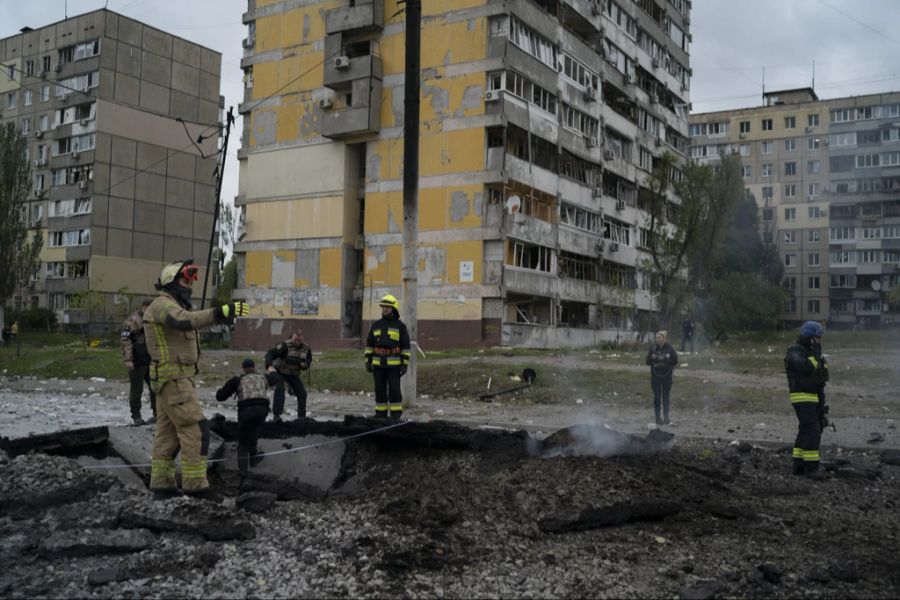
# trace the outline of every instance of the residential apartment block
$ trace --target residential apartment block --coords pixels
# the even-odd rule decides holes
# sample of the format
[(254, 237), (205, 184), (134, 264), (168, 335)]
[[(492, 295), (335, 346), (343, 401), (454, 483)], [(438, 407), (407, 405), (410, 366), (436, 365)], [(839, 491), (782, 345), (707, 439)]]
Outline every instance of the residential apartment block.
[[(688, 146), (686, 111), (689, 92), (689, 0), (424, 0), (422, 30), (419, 202), (418, 337), (422, 348), (500, 344), (541, 347), (590, 345), (607, 340), (632, 340), (650, 328), (656, 304), (641, 269), (646, 239), (643, 182), (665, 151), (683, 162)], [(243, 66), (246, 80), (239, 188), (238, 296), (249, 301), (254, 319), (239, 320), (234, 342), (262, 349), (299, 325), (318, 345), (357, 347), (366, 323), (379, 316), (378, 299), (385, 293), (401, 293), (404, 48), (404, 16), (397, 0), (307, 1), (248, 0)]]
[(691, 157), (698, 161), (716, 161), (721, 153), (737, 153), (741, 158), (745, 184), (760, 208), (762, 235), (777, 246), (785, 269), (783, 285), (791, 294), (784, 311), (784, 321), (822, 320), (838, 326), (874, 326), (897, 319), (897, 309), (885, 301), (889, 290), (899, 284), (900, 251), (900, 92), (821, 100), (811, 88), (765, 93), (762, 107), (690, 115)]
[[(12, 308), (47, 307), (57, 311), (61, 322), (69, 321), (72, 295), (88, 289), (102, 293), (105, 304), (95, 314), (119, 315), (124, 294), (149, 295), (164, 262), (193, 256), (199, 264), (205, 263), (213, 221), (216, 155), (219, 134), (221, 54), (107, 10), (99, 10), (36, 29), (24, 28), (20, 34), (0, 40), (0, 123), (13, 122), (27, 140), (27, 151), (34, 178), (32, 195), (22, 200), (29, 224), (40, 227), (44, 240), (40, 267), (28, 288), (14, 295)], [(201, 132), (209, 138), (197, 146), (192, 143)]]

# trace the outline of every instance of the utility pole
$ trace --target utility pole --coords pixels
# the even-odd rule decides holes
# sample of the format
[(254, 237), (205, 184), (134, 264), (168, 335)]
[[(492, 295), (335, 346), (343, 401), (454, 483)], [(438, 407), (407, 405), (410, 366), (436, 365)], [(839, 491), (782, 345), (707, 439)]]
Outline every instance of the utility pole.
[(230, 134), (230, 129), (234, 122), (233, 107), (230, 107), (226, 117), (224, 141), (219, 163), (217, 167), (216, 196), (216, 200), (214, 210), (214, 215), (206, 264), (207, 268), (205, 272), (203, 289), (200, 308), (201, 310), (205, 308), (205, 305), (209, 275), (212, 268), (212, 252), (216, 237), (217, 225), (220, 209), (220, 200)]
[(412, 346), (410, 362), (407, 375), (403, 379), (401, 387), (405, 406), (410, 407), (417, 399), (417, 285), (418, 205), (420, 88), (421, 0), (406, 0), (405, 41), (404, 118), (403, 209), (402, 306), (402, 318), (407, 325)]

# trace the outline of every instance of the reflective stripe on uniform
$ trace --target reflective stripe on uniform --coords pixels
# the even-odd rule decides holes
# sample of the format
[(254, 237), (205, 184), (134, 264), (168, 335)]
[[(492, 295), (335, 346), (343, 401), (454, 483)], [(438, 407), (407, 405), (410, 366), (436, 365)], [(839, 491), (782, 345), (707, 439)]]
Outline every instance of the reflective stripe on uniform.
[(374, 329), (372, 333), (376, 337), (380, 336), (381, 333), (381, 329)]
[(388, 404), (376, 404), (375, 406), (375, 410), (378, 411), (387, 411), (388, 409)]
[(196, 463), (192, 463), (184, 461), (182, 463), (182, 479), (201, 479), (206, 477), (207, 473), (207, 463), (205, 458), (201, 458), (201, 460)]
[(389, 408), (391, 412), (402, 411), (403, 409), (403, 405), (401, 404), (391, 404), (390, 403)]
[(802, 460), (809, 462), (816, 462), (820, 461), (820, 454), (819, 450), (802, 450)]
[(399, 341), (400, 339), (400, 330), (395, 328), (390, 328), (387, 330), (388, 336), (389, 338), (394, 341)]
[(812, 356), (811, 355), (808, 359), (813, 365), (816, 369), (819, 367), (819, 364), (816, 358)]
[(364, 356), (366, 357), (371, 356), (374, 352), (374, 348), (372, 347), (366, 347), (364, 352)]
[(789, 395), (791, 403), (819, 402), (818, 394), (809, 393), (805, 392), (793, 392)]
[(402, 362), (401, 358), (397, 357), (387, 357), (385, 363), (386, 361), (387, 366), (401, 366)]
[(799, 459), (803, 457), (803, 452), (802, 448), (794, 447), (792, 453), (793, 458), (795, 458)]

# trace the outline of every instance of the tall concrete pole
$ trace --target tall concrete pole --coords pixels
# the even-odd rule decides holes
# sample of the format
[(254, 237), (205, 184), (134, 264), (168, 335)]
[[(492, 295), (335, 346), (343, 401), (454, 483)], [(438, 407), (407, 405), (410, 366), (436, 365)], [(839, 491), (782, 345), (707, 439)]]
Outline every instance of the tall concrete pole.
[(402, 380), (402, 390), (405, 406), (411, 406), (417, 399), (417, 284), (418, 204), (420, 89), (421, 0), (406, 0), (405, 7), (406, 16), (405, 30), (404, 129), (403, 196), (403, 238), (401, 319), (406, 323), (413, 346), (411, 350), (412, 354), (407, 374)]

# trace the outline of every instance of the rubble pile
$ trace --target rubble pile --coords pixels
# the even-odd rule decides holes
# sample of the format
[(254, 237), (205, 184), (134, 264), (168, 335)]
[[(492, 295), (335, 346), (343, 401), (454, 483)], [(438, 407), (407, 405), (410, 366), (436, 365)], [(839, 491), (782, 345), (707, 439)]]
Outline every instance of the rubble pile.
[(497, 445), (477, 431), (478, 449), (468, 446), (460, 430), (455, 448), (427, 443), (426, 428), (417, 427), (405, 441), (400, 428), (383, 437), (349, 442), (340, 487), (319, 499), (280, 500), (273, 491), (232, 491), (226, 482), (212, 478), (228, 492), (213, 500), (178, 498), (160, 501), (104, 472), (85, 469), (71, 458), (38, 454), (21, 455), (0, 464), (0, 562), (11, 567), (0, 571), (0, 597), (333, 597), (725, 597), (897, 597), (900, 593), (897, 508), (900, 500), (900, 468), (879, 459), (879, 452), (843, 452), (825, 466), (832, 475), (823, 483), (807, 481), (790, 475), (790, 455), (783, 450), (720, 442), (680, 441), (669, 451), (607, 457), (573, 454), (545, 458), (518, 451), (528, 440), (514, 436)]

